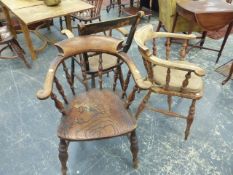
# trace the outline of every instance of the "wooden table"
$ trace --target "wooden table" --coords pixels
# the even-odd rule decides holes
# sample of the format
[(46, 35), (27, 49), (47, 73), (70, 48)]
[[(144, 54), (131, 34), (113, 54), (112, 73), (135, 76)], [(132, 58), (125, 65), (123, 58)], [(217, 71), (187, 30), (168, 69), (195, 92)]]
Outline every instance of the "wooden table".
[(228, 37), (232, 28), (233, 22), (233, 5), (229, 4), (224, 0), (195, 0), (197, 1), (191, 0), (177, 0), (176, 13), (177, 11), (174, 21), (173, 27), (173, 31), (174, 31), (177, 19), (179, 15), (185, 18), (190, 21), (190, 26), (189, 33), (193, 32), (192, 31), (193, 24), (196, 23), (205, 31), (216, 31), (229, 24), (229, 26), (224, 38), (221, 48), (218, 50), (210, 48), (206, 48), (202, 47), (202, 48), (210, 50), (217, 51), (218, 53), (218, 57), (216, 61), (217, 62), (218, 62)]
[(37, 22), (55, 18), (56, 17), (65, 16), (67, 28), (72, 31), (71, 24), (71, 14), (77, 12), (83, 11), (88, 9), (93, 8), (93, 6), (87, 3), (80, 0), (62, 0), (60, 4), (57, 6), (49, 7), (45, 5), (43, 1), (33, 0), (1, 0), (2, 5), (4, 13), (5, 14), (9, 29), (10, 29), (13, 35), (17, 35), (12, 25), (11, 20), (9, 13), (10, 10), (18, 19), (20, 23), (21, 28), (24, 34), (25, 40), (30, 52), (32, 59), (35, 59), (37, 55), (35, 50), (33, 46), (28, 27), (29, 24), (32, 24)]

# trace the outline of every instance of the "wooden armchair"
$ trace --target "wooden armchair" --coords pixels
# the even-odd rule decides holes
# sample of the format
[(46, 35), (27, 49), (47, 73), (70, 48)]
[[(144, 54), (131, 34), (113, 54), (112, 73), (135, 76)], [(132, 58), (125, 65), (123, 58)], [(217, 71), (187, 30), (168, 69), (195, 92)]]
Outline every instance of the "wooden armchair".
[[(85, 35), (98, 34), (102, 35), (104, 34), (111, 37), (113, 32), (116, 31), (118, 32), (114, 35), (118, 38), (120, 34), (120, 38), (125, 40), (124, 41), (124, 45), (123, 43), (121, 50), (126, 53), (127, 53), (131, 45), (135, 31), (140, 20), (143, 15), (143, 12), (139, 12), (135, 15), (101, 22), (89, 24), (83, 25), (85, 24), (78, 25), (79, 36), (80, 35)], [(87, 68), (87, 75), (91, 75), (84, 78), (88, 79), (92, 78), (92, 86), (95, 87), (95, 77), (98, 76), (98, 66), (99, 58), (102, 57), (103, 65), (103, 74), (108, 73), (112, 71), (119, 71), (117, 72), (119, 73), (117, 77), (120, 81), (123, 89), (123, 79), (121, 67), (122, 62), (118, 58), (113, 55), (105, 54), (92, 53), (90, 54), (86, 54), (84, 55), (86, 64), (87, 65), (86, 70)], [(67, 30), (63, 30), (63, 32), (70, 38), (75, 36), (72, 33)], [(125, 28), (121, 28), (125, 26), (130, 26), (130, 31), (128, 32)], [(74, 62), (79, 63), (78, 59), (76, 58), (77, 59), (73, 59), (72, 64), (74, 64)], [(74, 65), (70, 67), (72, 67), (75, 69)], [(118, 37), (115, 35), (118, 33)]]
[[(186, 54), (185, 50), (187, 44), (185, 41), (182, 47), (180, 53), (180, 60), (174, 61), (170, 60), (170, 42), (171, 38), (177, 38), (186, 40), (195, 38), (195, 35), (176, 34), (163, 32), (153, 32), (153, 25), (147, 25), (137, 30), (135, 34), (135, 40), (138, 46), (140, 52), (142, 56), (145, 67), (148, 73), (148, 78), (153, 84), (149, 91), (146, 95), (143, 100), (139, 105), (138, 110), (136, 114), (136, 119), (145, 107), (147, 107), (153, 111), (162, 113), (166, 115), (182, 118), (186, 119), (187, 123), (185, 134), (185, 140), (187, 139), (190, 131), (190, 128), (194, 118), (196, 100), (199, 100), (203, 95), (203, 82), (201, 77), (205, 75), (204, 70), (195, 65), (184, 60)], [(179, 114), (172, 111), (172, 96), (177, 96), (183, 98), (191, 99), (192, 101), (189, 112), (187, 117)], [(152, 108), (147, 104), (149, 99), (152, 92), (166, 95), (168, 104), (168, 110), (158, 109)], [(167, 38), (166, 45), (166, 60), (160, 59), (157, 55), (157, 50), (155, 42), (160, 38), (165, 38), (163, 37)], [(152, 53), (146, 44), (149, 41), (153, 41), (153, 51)]]
[[(18, 58), (21, 59), (28, 68), (31, 68), (30, 64), (27, 62), (24, 56), (24, 51), (21, 47), (17, 41), (8, 29), (7, 26), (1, 26), (0, 29), (0, 45), (3, 46), (0, 50), (0, 59), (14, 59)], [(2, 52), (8, 48), (12, 51), (13, 55), (13, 56), (2, 55)]]
[[(61, 162), (62, 170), (62, 174), (65, 175), (67, 171), (66, 163), (68, 158), (67, 150), (70, 141), (84, 141), (105, 139), (120, 136), (129, 135), (129, 139), (131, 144), (130, 148), (133, 156), (133, 165), (136, 169), (138, 162), (137, 156), (138, 150), (136, 132), (136, 120), (128, 111), (130, 105), (134, 99), (137, 88), (148, 89), (151, 85), (151, 83), (142, 79), (138, 70), (127, 54), (119, 50), (122, 46), (122, 40), (118, 40), (110, 37), (89, 35), (91, 36), (82, 36), (62, 41), (56, 44), (59, 51), (58, 55), (51, 64), (45, 79), (43, 90), (37, 91), (37, 96), (40, 100), (44, 100), (50, 97), (54, 102), (56, 107), (62, 115), (60, 123), (58, 127), (57, 134), (60, 139), (59, 150), (59, 158)], [(85, 62), (81, 55), (91, 52), (104, 53), (114, 55), (127, 64), (128, 74), (132, 76), (136, 84), (126, 101), (120, 98), (114, 90), (114, 87), (110, 89), (104, 88), (103, 79), (102, 80), (103, 67), (101, 59), (98, 63), (98, 68), (99, 88), (94, 88), (90, 89), (87, 82), (81, 83), (78, 81), (71, 83), (71, 75), (66, 65), (67, 61), (69, 63), (73, 56), (80, 55), (81, 58), (79, 66), (84, 77), (86, 76), (86, 71)], [(61, 98), (64, 102), (60, 101), (56, 93), (59, 93)], [(129, 82), (125, 81), (124, 87), (126, 87)]]

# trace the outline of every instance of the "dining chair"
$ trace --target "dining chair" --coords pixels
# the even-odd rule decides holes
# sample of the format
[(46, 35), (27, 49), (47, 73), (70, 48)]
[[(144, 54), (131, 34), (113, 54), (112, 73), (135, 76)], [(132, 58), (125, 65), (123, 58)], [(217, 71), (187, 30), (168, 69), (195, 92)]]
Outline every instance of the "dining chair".
[[(2, 46), (0, 50), (0, 59), (17, 59), (17, 58), (21, 59), (28, 68), (31, 68), (30, 64), (27, 61), (24, 56), (24, 51), (21, 47), (17, 40), (14, 37), (9, 30), (7, 26), (1, 26), (0, 29), (0, 45)], [(12, 51), (13, 55), (11, 56), (4, 54), (3, 56), (3, 51), (7, 49), (10, 49)]]
[(135, 0), (137, 1), (130, 1), (130, 3), (128, 7), (124, 2), (124, 4), (120, 4), (119, 7), (119, 16), (121, 16), (121, 14), (134, 15), (139, 11), (143, 11), (144, 12), (144, 16), (147, 17), (148, 17), (148, 22), (150, 21), (152, 14), (152, 2), (154, 1), (150, 0), (149, 1), (149, 8), (144, 7), (142, 2), (139, 0)]
[[(138, 88), (147, 89), (151, 86), (150, 82), (146, 81), (141, 77), (139, 72), (129, 56), (118, 48), (122, 48), (123, 41), (111, 37), (90, 35), (88, 36), (81, 36), (62, 41), (54, 45), (58, 48), (59, 53), (51, 64), (46, 75), (43, 89), (37, 92), (37, 99), (44, 100), (50, 97), (54, 102), (56, 107), (61, 114), (61, 119), (57, 130), (57, 134), (60, 140), (59, 149), (59, 157), (61, 164), (62, 175), (67, 174), (67, 165), (68, 155), (67, 151), (69, 143), (75, 141), (86, 141), (106, 139), (121, 136), (128, 136), (131, 144), (130, 147), (133, 158), (133, 167), (137, 169), (138, 163), (138, 149), (136, 133), (136, 119), (132, 116), (128, 110), (135, 97), (135, 93)], [(99, 84), (98, 88), (93, 88), (89, 87), (87, 82), (81, 83), (77, 80), (73, 84), (70, 77), (72, 76), (67, 65), (71, 60), (73, 56), (80, 55), (81, 58), (79, 68), (85, 78), (86, 72), (85, 62), (82, 54), (96, 52), (114, 55), (124, 62), (127, 66), (127, 73), (132, 76), (135, 82), (135, 86), (129, 94), (126, 100), (122, 99), (113, 88), (105, 87), (102, 75), (103, 71), (102, 58), (100, 57), (98, 64), (98, 74)], [(128, 81), (125, 81), (125, 86), (127, 86)]]
[[(117, 38), (124, 39), (124, 44), (121, 49), (123, 52), (127, 53), (130, 48), (133, 38), (135, 32), (138, 24), (139, 24), (141, 17), (145, 14), (141, 11), (136, 14), (136, 15), (105, 21), (95, 23), (87, 24), (79, 24), (78, 27), (79, 36), (96, 34), (101, 35), (105, 35), (111, 37), (113, 36)], [(122, 70), (121, 66), (123, 62), (113, 55), (105, 54), (93, 53), (89, 53), (91, 54), (86, 54), (84, 55), (86, 64), (87, 74), (86, 79), (92, 79), (92, 85), (94, 88), (95, 84), (95, 79), (98, 75), (98, 63), (97, 65), (100, 55), (102, 58), (103, 64), (103, 74), (107, 74), (110, 72), (118, 71), (118, 76), (114, 77), (114, 81), (120, 80), (121, 86), (123, 89), (123, 79)], [(72, 62), (73, 65), (71, 67), (75, 70), (75, 62), (79, 63), (78, 58), (74, 58)], [(65, 30), (62, 32), (66, 33), (68, 37), (73, 37), (75, 36), (68, 31), (69, 30)], [(122, 27), (126, 27), (129, 26), (129, 31), (125, 28)], [(74, 78), (73, 76), (72, 79)]]
[[(204, 70), (196, 65), (189, 62), (185, 61), (187, 42), (184, 42), (180, 50), (180, 59), (176, 60), (170, 60), (171, 54), (171, 41), (170, 43), (171, 38), (177, 38), (185, 40), (194, 39), (197, 37), (195, 35), (177, 34), (165, 32), (153, 32), (153, 25), (147, 25), (137, 30), (135, 34), (135, 40), (143, 59), (144, 64), (148, 74), (148, 80), (153, 84), (148, 92), (142, 101), (139, 106), (136, 115), (136, 119), (146, 106), (153, 111), (162, 113), (166, 115), (186, 119), (187, 125), (185, 131), (185, 140), (187, 140), (194, 117), (195, 111), (195, 107), (196, 101), (200, 99), (203, 95), (203, 82), (202, 78), (205, 74)], [(174, 96), (189, 99), (191, 100), (191, 105), (187, 116), (182, 115), (172, 111), (172, 97)], [(148, 103), (151, 93), (163, 94), (167, 96), (168, 110), (151, 107)], [(162, 53), (157, 52), (156, 41), (158, 42), (159, 38), (166, 38), (166, 48), (163, 49), (166, 53), (165, 59), (161, 59), (159, 55), (157, 55)], [(149, 45), (152, 45), (152, 50), (150, 49)]]
[[(90, 9), (80, 12), (75, 13), (71, 15), (71, 16), (74, 22), (75, 20), (76, 19), (80, 22), (84, 22), (85, 24), (87, 23), (91, 23), (95, 20), (97, 20), (101, 21), (101, 9), (103, 1), (104, 0), (86, 0), (84, 1), (94, 6), (94, 8)], [(61, 16), (59, 19), (60, 24), (60, 28), (62, 31), (63, 27), (63, 21), (64, 21)]]

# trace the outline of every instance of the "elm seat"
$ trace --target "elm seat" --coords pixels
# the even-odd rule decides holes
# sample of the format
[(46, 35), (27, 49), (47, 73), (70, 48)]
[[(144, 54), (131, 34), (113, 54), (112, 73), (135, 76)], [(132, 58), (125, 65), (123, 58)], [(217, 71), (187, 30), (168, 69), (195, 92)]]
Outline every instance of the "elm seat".
[(67, 115), (62, 117), (61, 122), (58, 128), (58, 137), (65, 139), (74, 140), (88, 140), (105, 138), (122, 135), (130, 132), (136, 129), (136, 122), (135, 118), (131, 116), (124, 106), (121, 99), (114, 92), (107, 90), (98, 90), (94, 89), (81, 94), (73, 99), (68, 108)]
[[(184, 71), (179, 70), (175, 69), (171, 69), (171, 76), (169, 84), (168, 90), (177, 91), (179, 92), (181, 89), (183, 80), (185, 79), (186, 72)], [(183, 92), (186, 93), (198, 93), (202, 91), (203, 91), (203, 83), (202, 78), (192, 73), (191, 77), (190, 77), (188, 86), (185, 88)], [(159, 85), (160, 85), (165, 88), (166, 84), (167, 68), (165, 67), (159, 66), (155, 66), (153, 69), (154, 78), (154, 82)], [(170, 61), (176, 63), (180, 63), (184, 65), (191, 65), (195, 66), (196, 65), (186, 61)]]

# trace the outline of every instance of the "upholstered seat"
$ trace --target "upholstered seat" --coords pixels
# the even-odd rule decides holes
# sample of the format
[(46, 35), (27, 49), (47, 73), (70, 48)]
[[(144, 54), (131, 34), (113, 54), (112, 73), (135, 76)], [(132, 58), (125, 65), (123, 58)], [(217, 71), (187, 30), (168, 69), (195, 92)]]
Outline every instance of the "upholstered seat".
[(11, 33), (10, 32), (7, 27), (8, 26), (2, 26), (4, 27), (0, 27), (0, 34), (1, 40), (11, 39), (12, 37)]
[[(188, 73), (185, 71), (183, 71), (175, 69), (171, 69), (171, 75), (168, 90), (175, 91), (181, 91), (182, 84), (184, 79), (185, 79), (185, 75)], [(196, 75), (193, 72), (190, 78), (189, 83), (185, 89), (184, 88), (183, 93), (197, 93), (202, 91), (203, 89), (203, 81), (201, 77)], [(154, 82), (159, 85), (162, 85), (165, 89), (166, 83), (167, 69), (166, 67), (158, 66), (158, 65), (153, 68), (154, 80)], [(181, 63), (185, 65), (191, 65), (196, 66), (196, 65), (186, 61), (172, 61), (170, 62)]]
[(131, 116), (124, 106), (121, 99), (113, 92), (106, 89), (104, 90), (94, 89), (81, 94), (73, 99), (68, 108), (67, 115), (62, 117), (61, 122), (58, 129), (58, 137), (65, 139), (74, 140), (87, 140), (105, 138), (122, 135), (128, 133), (132, 131), (136, 128), (136, 122), (135, 118)]

